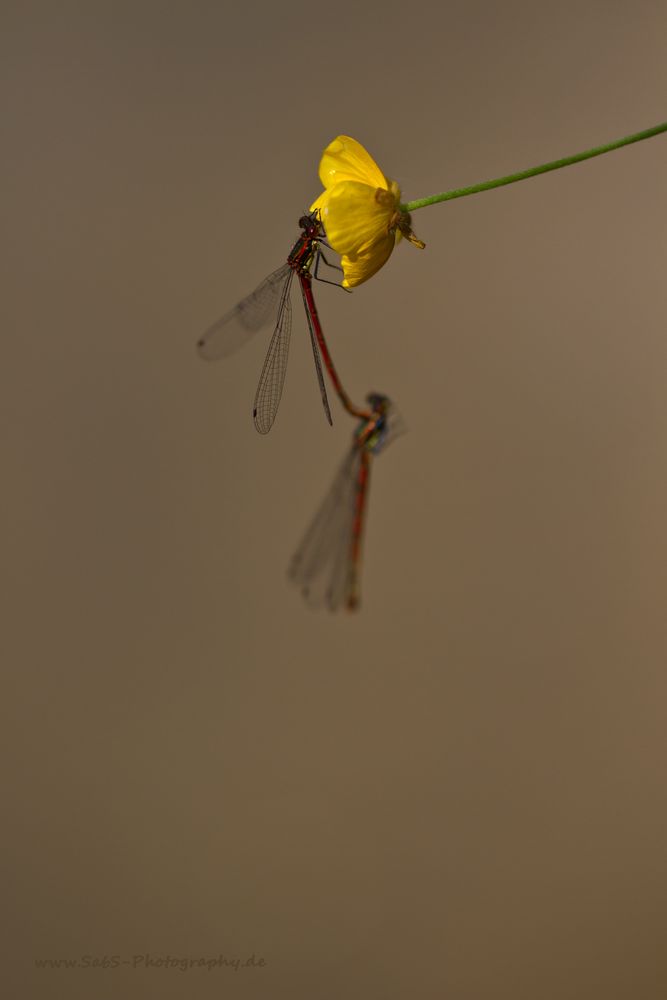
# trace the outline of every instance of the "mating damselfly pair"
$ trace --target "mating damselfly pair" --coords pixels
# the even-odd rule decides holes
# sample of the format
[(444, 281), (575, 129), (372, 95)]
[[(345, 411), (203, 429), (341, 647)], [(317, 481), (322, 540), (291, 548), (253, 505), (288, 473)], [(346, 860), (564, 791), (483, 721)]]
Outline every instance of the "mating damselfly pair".
[(331, 268), (321, 248), (326, 245), (326, 236), (317, 213), (301, 216), (299, 223), (302, 231), (283, 265), (271, 274), (250, 294), (210, 327), (198, 341), (199, 355), (209, 361), (230, 356), (275, 317), (275, 325), (258, 384), (253, 409), (254, 426), (262, 434), (268, 433), (274, 422), (282, 394), (286, 374), (291, 333), (292, 312), (290, 295), (294, 276), (298, 278), (304, 304), (319, 388), (326, 417), (331, 425), (332, 419), (322, 371), (322, 359), (337, 395), (345, 410), (360, 421), (348, 452), (332, 486), (291, 561), (289, 575), (310, 604), (335, 610), (344, 606), (353, 611), (359, 604), (359, 574), (362, 533), (365, 521), (371, 460), (402, 430), (401, 421), (388, 397), (374, 392), (367, 397), (368, 407), (355, 407), (340, 381), (324, 337), (312, 290), (313, 277), (318, 279), (320, 262)]

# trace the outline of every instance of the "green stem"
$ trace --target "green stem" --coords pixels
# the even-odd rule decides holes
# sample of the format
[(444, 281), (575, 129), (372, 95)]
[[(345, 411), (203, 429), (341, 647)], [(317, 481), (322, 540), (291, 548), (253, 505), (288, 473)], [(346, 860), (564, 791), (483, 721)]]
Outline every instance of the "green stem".
[(651, 128), (620, 139), (613, 142), (512, 174), (466, 187), (452, 190), (421, 199), (416, 200), (400, 206), (401, 210), (408, 212), (433, 204), (458, 198), (506, 185), (592, 158), (667, 131), (667, 121)]

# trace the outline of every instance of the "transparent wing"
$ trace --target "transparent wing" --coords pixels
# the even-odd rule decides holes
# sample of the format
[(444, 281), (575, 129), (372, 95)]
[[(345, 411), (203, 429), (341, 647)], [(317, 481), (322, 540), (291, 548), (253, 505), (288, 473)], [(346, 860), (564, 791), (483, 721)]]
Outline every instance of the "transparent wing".
[(256, 332), (275, 318), (279, 303), (285, 287), (293, 273), (290, 265), (286, 263), (270, 275), (248, 296), (241, 301), (229, 312), (210, 327), (197, 342), (198, 352), (203, 359), (214, 360), (227, 357), (235, 352)]
[(319, 388), (326, 417), (331, 426), (333, 422), (327, 395), (323, 376), (322, 367), (319, 349), (314, 329), (308, 302), (302, 284), (301, 288), (310, 336)]
[(265, 434), (269, 432), (273, 424), (281, 398), (286, 374), (291, 333), (292, 311), (289, 295), (294, 271), (289, 268), (289, 274), (283, 286), (280, 302), (277, 322), (263, 366), (255, 397), (253, 412), (255, 426), (259, 433)]
[[(326, 606), (333, 611), (343, 606), (354, 607), (358, 599), (357, 580), (359, 569), (359, 545), (368, 497), (369, 461), (406, 429), (403, 420), (387, 396), (373, 393), (367, 397), (376, 421), (376, 434), (371, 434), (364, 440), (358, 436), (364, 429), (365, 420), (359, 427), (351, 449), (346, 456), (329, 491), (312, 521), (290, 563), (288, 576), (301, 590), (306, 601), (313, 607)], [(355, 537), (357, 548), (355, 555)]]
[(355, 502), (361, 455), (359, 448), (353, 447), (344, 459), (331, 487), (304, 536), (290, 563), (288, 574), (291, 581), (300, 588), (305, 600), (313, 607), (327, 606), (333, 612), (346, 603), (352, 578), (351, 551), (355, 512)]

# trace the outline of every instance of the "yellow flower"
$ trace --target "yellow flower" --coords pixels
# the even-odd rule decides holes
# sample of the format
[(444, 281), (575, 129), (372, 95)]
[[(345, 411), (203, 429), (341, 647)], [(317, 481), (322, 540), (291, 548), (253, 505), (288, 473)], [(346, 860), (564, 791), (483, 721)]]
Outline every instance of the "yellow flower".
[(332, 141), (323, 153), (318, 173), (325, 189), (310, 208), (318, 211), (329, 243), (341, 255), (344, 274), (343, 287), (352, 287), (360, 284), (376, 273), (387, 261), (396, 243), (404, 236), (417, 247), (424, 248), (424, 244), (412, 234), (410, 214), (400, 210), (401, 191), (397, 183), (387, 178), (363, 146), (351, 137), (342, 135)]

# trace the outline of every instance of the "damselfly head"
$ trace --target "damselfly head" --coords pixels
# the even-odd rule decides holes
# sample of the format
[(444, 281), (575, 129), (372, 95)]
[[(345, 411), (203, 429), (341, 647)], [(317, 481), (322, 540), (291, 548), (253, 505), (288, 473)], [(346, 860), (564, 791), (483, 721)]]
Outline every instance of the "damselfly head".
[(367, 395), (366, 399), (370, 406), (374, 414), (380, 415), (386, 413), (391, 406), (390, 398), (383, 394), (372, 392)]
[(372, 411), (372, 423), (370, 429), (367, 421), (364, 427), (360, 426), (358, 430), (359, 439), (367, 450), (378, 455), (389, 443), (406, 430), (406, 426), (403, 420), (392, 401), (386, 395), (378, 393), (370, 393), (366, 397)]
[(312, 238), (318, 236), (322, 231), (322, 227), (316, 212), (310, 213), (312, 214), (302, 216), (299, 220), (299, 226), (303, 231), (305, 235)]

